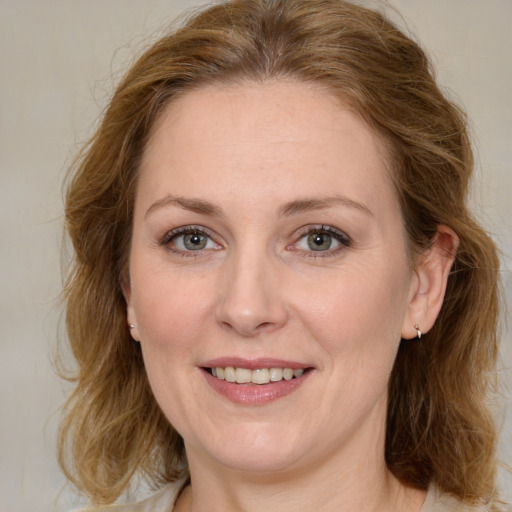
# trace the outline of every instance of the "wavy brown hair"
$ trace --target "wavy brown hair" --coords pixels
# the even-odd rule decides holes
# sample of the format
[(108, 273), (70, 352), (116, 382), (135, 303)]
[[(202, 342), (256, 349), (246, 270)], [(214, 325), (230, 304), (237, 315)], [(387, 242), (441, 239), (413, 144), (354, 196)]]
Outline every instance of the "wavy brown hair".
[(464, 112), (445, 97), (436, 84), (429, 61), (420, 46), (379, 13), (342, 0), (234, 0), (215, 5), (195, 14), (179, 29), (159, 40), (138, 59), (119, 85), (94, 136), (76, 160), (69, 177), (66, 198), (66, 229), (75, 250), (65, 289), (68, 339), (77, 362), (76, 386), (68, 402), (60, 433), (60, 461), (68, 477), (96, 503), (112, 503), (139, 470), (157, 485), (177, 479), (187, 472), (183, 441), (161, 412), (149, 387), (139, 345), (133, 342), (127, 329), (126, 308), (121, 285), (126, 279), (139, 160), (159, 113), (178, 96), (205, 85), (282, 79), (320, 84), (352, 106), (385, 141), (412, 251), (420, 252), (431, 246), (439, 223), (451, 227), (461, 240), (449, 281), (444, 304), (434, 328), (418, 343), (402, 342), (390, 381), (388, 420), (385, 450), (388, 467), (402, 482), (425, 490), (431, 483), (465, 501), (493, 503), (495, 499), (495, 461), (496, 431), (486, 402), (494, 387), (497, 352), (498, 282), (499, 263), (494, 243), (472, 217), (466, 205), (473, 160)]

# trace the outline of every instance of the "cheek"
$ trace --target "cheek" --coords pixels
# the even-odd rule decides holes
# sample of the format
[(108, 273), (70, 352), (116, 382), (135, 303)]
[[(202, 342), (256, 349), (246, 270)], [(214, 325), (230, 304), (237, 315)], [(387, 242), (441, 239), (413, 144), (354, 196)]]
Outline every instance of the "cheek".
[(318, 342), (330, 356), (331, 364), (341, 369), (345, 374), (349, 384), (355, 373), (365, 374), (370, 378), (383, 373), (387, 375), (391, 370), (400, 340), (401, 329), (407, 308), (408, 279), (405, 273), (400, 271), (386, 271), (382, 267), (373, 265), (363, 269), (338, 272), (335, 278), (311, 288), (306, 294), (297, 287), (296, 294), (301, 316), (308, 325), (308, 329)]
[(204, 298), (208, 296), (205, 283), (187, 280), (182, 277), (158, 274), (150, 275), (146, 273), (140, 287), (134, 278), (133, 294), (134, 306), (140, 333), (142, 353), (149, 381), (156, 399), (164, 412), (178, 431), (185, 429), (181, 419), (184, 413), (190, 406), (190, 392), (187, 387), (197, 374), (197, 352), (211, 330), (208, 328), (206, 311), (209, 307)]
[(161, 352), (178, 352), (186, 348), (191, 338), (197, 338), (205, 327), (204, 322), (205, 311), (209, 308), (208, 299), (209, 293), (206, 280), (188, 280), (175, 275), (171, 276), (155, 274), (151, 278), (146, 277), (142, 286), (134, 288), (134, 305), (142, 341)]

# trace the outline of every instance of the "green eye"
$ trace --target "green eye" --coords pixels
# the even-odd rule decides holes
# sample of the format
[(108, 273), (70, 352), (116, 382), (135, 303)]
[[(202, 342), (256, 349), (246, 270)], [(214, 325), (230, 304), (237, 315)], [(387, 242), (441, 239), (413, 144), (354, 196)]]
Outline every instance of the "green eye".
[(307, 242), (308, 248), (314, 251), (325, 251), (331, 249), (334, 241), (332, 236), (328, 234), (324, 233), (313, 233), (307, 236)]
[(318, 253), (318, 256), (325, 254), (325, 256), (332, 255), (336, 255), (340, 251), (351, 246), (351, 238), (343, 232), (333, 227), (323, 225), (321, 226), (313, 226), (307, 227), (302, 230), (302, 236), (295, 242), (294, 247), (305, 253), (309, 253), (309, 256), (313, 256), (313, 253)]
[(206, 250), (220, 249), (220, 247), (203, 228), (188, 227), (184, 227), (172, 231), (163, 239), (161, 243), (182, 253), (195, 252)]
[(208, 238), (206, 235), (198, 233), (189, 233), (182, 236), (182, 242), (185, 249), (190, 250), (200, 250), (206, 248), (208, 242)]

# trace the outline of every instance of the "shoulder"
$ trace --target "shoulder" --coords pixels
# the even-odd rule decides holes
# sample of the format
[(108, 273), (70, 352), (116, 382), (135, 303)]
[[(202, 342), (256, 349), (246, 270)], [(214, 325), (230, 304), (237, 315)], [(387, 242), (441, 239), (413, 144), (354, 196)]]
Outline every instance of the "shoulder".
[(84, 509), (80, 509), (74, 512), (172, 512), (176, 500), (180, 492), (186, 484), (186, 481), (180, 479), (180, 481), (169, 484), (156, 493), (145, 499), (136, 503), (89, 507)]
[(426, 499), (421, 511), (422, 512), (495, 512), (498, 510), (501, 512), (512, 512), (512, 507), (509, 505), (505, 505), (501, 508), (494, 508), (484, 505), (475, 505), (464, 503), (452, 496), (440, 492), (435, 486), (431, 486), (428, 491)]

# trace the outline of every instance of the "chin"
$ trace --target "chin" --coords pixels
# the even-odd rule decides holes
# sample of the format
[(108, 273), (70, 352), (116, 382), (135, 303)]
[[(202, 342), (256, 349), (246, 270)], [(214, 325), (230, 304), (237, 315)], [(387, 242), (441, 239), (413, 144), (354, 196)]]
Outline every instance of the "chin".
[(297, 465), (297, 456), (292, 457), (287, 453), (277, 453), (271, 450), (259, 451), (248, 450), (243, 453), (225, 452), (218, 455), (217, 462), (221, 464), (225, 467), (237, 472), (259, 474), (274, 474), (289, 471)]
[(240, 431), (233, 433), (226, 429), (225, 434), (221, 439), (217, 439), (214, 445), (201, 447), (201, 451), (207, 454), (219, 464), (231, 470), (249, 473), (277, 473), (286, 471), (297, 465), (302, 453), (301, 446), (295, 442), (293, 434), (282, 432), (276, 432), (275, 426), (270, 426), (270, 431), (261, 426), (252, 424), (252, 428), (245, 429), (244, 436)]

